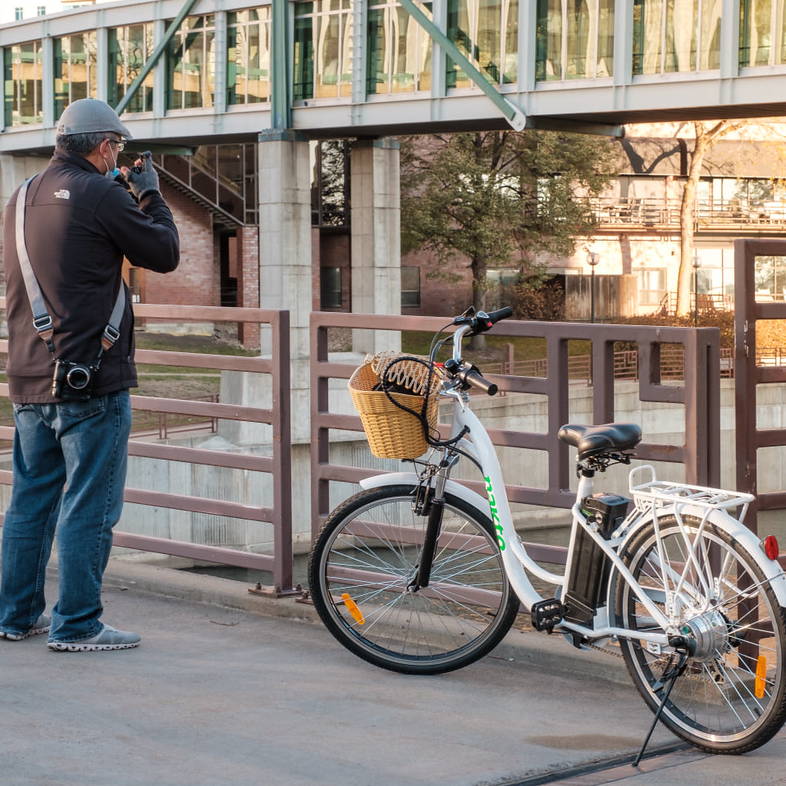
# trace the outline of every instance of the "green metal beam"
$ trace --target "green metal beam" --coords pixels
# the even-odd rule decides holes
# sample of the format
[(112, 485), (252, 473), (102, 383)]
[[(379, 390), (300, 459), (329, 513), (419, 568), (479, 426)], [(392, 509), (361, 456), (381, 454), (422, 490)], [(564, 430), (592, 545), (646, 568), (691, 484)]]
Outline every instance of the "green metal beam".
[(115, 108), (118, 115), (123, 112), (147, 76), (156, 65), (175, 33), (180, 27), (184, 19), (198, 0), (185, 0), (184, 4), (176, 17), (168, 27), (163, 38), (159, 43), (135, 80)]
[(289, 70), (289, 23), (290, 5), (288, 0), (272, 0), (271, 45), (271, 128), (278, 130), (290, 129), (292, 125), (291, 118), (291, 106)]
[(524, 130), (527, 120), (526, 115), (503, 95), (497, 89), (486, 77), (456, 46), (420, 9), (412, 0), (400, 0), (401, 5), (429, 35), (432, 39), (438, 43), (446, 53), (486, 95), (498, 108), (512, 127), (518, 131)]

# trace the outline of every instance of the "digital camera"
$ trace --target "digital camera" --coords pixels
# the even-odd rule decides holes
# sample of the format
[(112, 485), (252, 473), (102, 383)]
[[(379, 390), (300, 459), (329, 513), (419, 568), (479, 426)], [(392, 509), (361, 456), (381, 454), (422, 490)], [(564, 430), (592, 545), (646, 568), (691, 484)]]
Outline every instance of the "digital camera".
[(87, 401), (92, 397), (96, 373), (98, 369), (92, 365), (73, 362), (61, 359), (56, 359), (53, 374), (51, 392), (53, 396), (62, 400), (79, 401)]

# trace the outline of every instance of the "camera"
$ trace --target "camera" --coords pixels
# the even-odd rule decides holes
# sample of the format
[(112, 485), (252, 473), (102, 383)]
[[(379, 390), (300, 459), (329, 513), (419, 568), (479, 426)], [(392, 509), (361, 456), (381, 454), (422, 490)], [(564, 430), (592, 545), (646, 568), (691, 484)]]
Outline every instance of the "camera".
[(97, 368), (91, 365), (67, 361), (62, 359), (56, 359), (53, 374), (51, 392), (53, 396), (65, 401), (88, 401), (92, 396)]

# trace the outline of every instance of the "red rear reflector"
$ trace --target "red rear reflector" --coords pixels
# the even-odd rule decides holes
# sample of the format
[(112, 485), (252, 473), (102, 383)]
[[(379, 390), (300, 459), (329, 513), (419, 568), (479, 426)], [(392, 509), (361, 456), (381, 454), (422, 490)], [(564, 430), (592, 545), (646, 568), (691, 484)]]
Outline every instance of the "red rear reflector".
[(777, 560), (779, 555), (779, 546), (776, 537), (772, 535), (768, 535), (763, 542), (763, 549), (767, 557), (772, 560)]

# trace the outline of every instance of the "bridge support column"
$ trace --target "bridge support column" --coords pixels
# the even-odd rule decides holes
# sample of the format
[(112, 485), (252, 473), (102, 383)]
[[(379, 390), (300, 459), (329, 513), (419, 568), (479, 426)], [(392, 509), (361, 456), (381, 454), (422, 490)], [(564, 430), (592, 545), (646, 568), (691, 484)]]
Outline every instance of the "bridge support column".
[(0, 154), (0, 210), (4, 209), (14, 191), (26, 179), (44, 170), (50, 158), (41, 156), (17, 156), (6, 154)]
[[(351, 192), (352, 196), (351, 229), (352, 291), (351, 312), (375, 314), (401, 314), (400, 243), (400, 202), (399, 143), (392, 139), (384, 138), (376, 140), (360, 140), (353, 143), (351, 153)], [(356, 330), (353, 334), (353, 350), (360, 352), (376, 352), (389, 349), (398, 350), (400, 346), (399, 334)]]
[[(311, 192), (309, 144), (306, 138), (292, 131), (273, 131), (260, 133), (259, 142), (260, 278), (261, 308), (288, 309), (290, 313), (292, 412), (296, 413), (292, 425), (292, 442), (309, 442), (310, 428), (307, 414), (310, 410), (309, 319), (312, 303)], [(261, 349), (263, 356), (271, 353), (269, 330), (262, 330)]]

